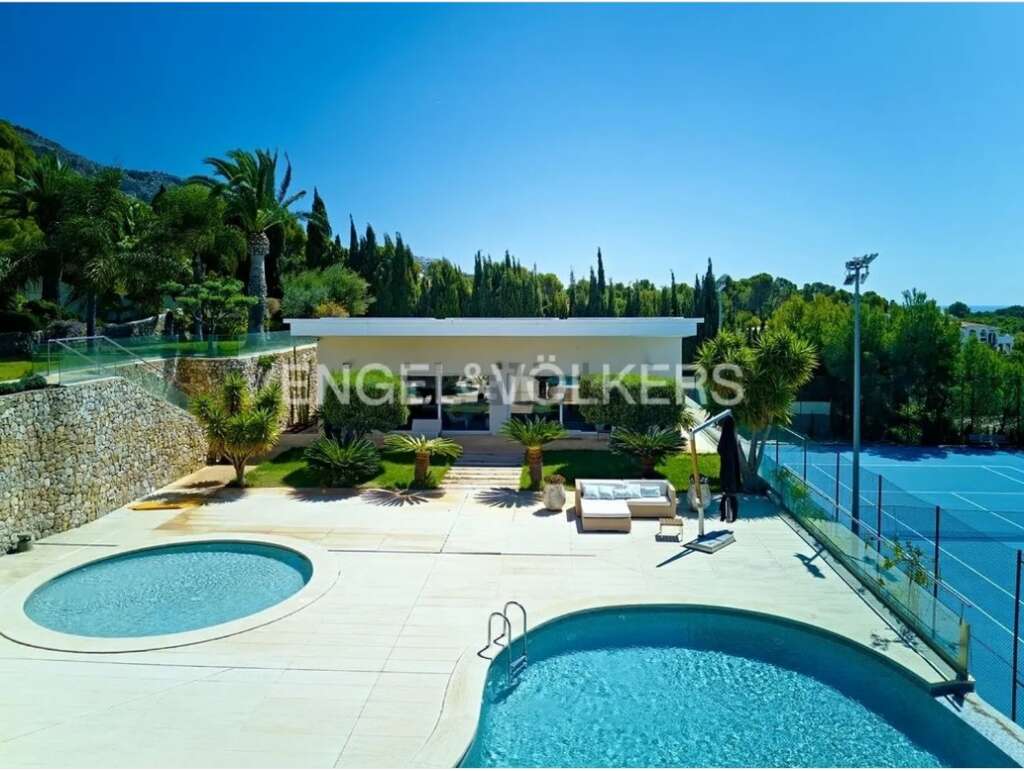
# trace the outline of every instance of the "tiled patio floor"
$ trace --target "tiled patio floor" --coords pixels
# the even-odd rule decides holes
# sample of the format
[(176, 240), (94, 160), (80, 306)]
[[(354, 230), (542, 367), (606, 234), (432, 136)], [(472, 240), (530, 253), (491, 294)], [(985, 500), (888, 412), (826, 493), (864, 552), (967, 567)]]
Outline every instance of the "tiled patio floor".
[[(47, 539), (26, 554), (0, 557), (0, 588), (97, 544), (123, 544), (144, 536), (174, 536), (228, 531), (287, 535), (313, 541), (332, 551), (342, 573), (339, 582), (321, 600), (284, 619), (233, 637), (180, 648), (141, 653), (96, 655), (49, 652), (0, 639), (0, 760), (3, 766), (144, 767), (197, 766), (400, 766), (410, 764), (436, 724), (450, 674), (467, 647), (481, 645), (488, 612), (515, 597), (533, 612), (564, 598), (630, 597), (645, 601), (718, 603), (777, 613), (823, 626), (879, 649), (930, 680), (943, 680), (763, 500), (748, 501), (735, 528), (738, 543), (713, 556), (682, 552), (678, 544), (655, 542), (656, 521), (635, 521), (632, 534), (580, 533), (572, 514), (544, 512), (532, 496), (501, 490), (410, 496), (374, 492), (353, 496), (262, 490), (249, 493), (221, 493), (207, 505), (182, 512), (120, 510), (77, 530)], [(695, 535), (695, 523), (688, 519), (687, 536)]]

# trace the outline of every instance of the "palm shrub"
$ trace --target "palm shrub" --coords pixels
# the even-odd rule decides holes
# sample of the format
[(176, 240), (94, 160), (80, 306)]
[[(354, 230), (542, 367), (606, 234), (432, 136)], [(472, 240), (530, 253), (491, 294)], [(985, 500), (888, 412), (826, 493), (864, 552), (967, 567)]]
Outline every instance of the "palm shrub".
[(613, 428), (609, 440), (610, 450), (614, 453), (633, 456), (639, 459), (643, 477), (653, 476), (655, 466), (667, 455), (674, 454), (686, 448), (686, 441), (677, 429), (652, 426), (644, 430), (636, 430), (625, 428)]
[(250, 459), (267, 451), (273, 447), (281, 433), (280, 420), (283, 408), (280, 385), (275, 383), (252, 393), (243, 377), (237, 373), (228, 373), (216, 391), (196, 397), (191, 403), (191, 410), (206, 431), (211, 455), (227, 458), (235, 470), (235, 484), (241, 487), (245, 485), (245, 466)]
[(393, 452), (414, 454), (414, 485), (421, 487), (427, 485), (431, 457), (438, 457), (454, 459), (459, 457), (462, 453), (462, 447), (451, 439), (440, 437), (428, 438), (422, 435), (391, 434), (385, 440), (384, 445), (386, 449)]
[(323, 485), (335, 487), (350, 487), (373, 477), (379, 472), (381, 465), (379, 452), (370, 440), (359, 438), (344, 442), (328, 437), (322, 436), (304, 452), (304, 457), (308, 465), (320, 478)]
[(524, 419), (514, 418), (505, 422), (499, 432), (508, 439), (522, 444), (525, 448), (525, 454), (533, 489), (539, 488), (542, 480), (543, 472), (543, 457), (542, 448), (547, 444), (568, 435), (562, 424), (546, 419)]

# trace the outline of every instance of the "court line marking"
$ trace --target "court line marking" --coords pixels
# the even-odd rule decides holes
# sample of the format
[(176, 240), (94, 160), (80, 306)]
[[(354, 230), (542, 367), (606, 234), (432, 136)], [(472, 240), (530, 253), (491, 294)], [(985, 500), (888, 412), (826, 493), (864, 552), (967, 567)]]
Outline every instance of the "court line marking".
[(1024, 526), (1010, 519), (975, 502), (969, 498), (958, 493), (953, 492), (952, 495), (974, 506), (978, 509), (986, 512), (1014, 526), (1023, 531), (1024, 531)]
[(1009, 475), (999, 471), (997, 471), (992, 467), (984, 466), (985, 469), (991, 472), (1016, 483), (1024, 486), (1024, 481), (1010, 476)]
[[(1016, 496), (1024, 497), (1024, 491), (973, 491), (969, 494), (976, 495), (993, 495)], [(901, 493), (916, 495), (942, 495), (953, 494), (949, 490), (905, 490)]]
[[(956, 554), (949, 551), (940, 544), (940, 551), (1001, 593), (1012, 599), (1014, 598), (1014, 594), (1004, 588), (972, 565), (967, 563)], [(914, 533), (926, 543), (934, 544), (934, 540), (922, 533), (914, 527), (904, 522), (893, 515), (889, 514), (891, 518), (909, 531)], [(973, 607), (986, 616), (994, 623), (1008, 631), (1006, 627), (968, 597)], [(833, 482), (837, 481), (835, 477), (828, 473), (825, 468), (812, 463), (811, 465), (824, 473), (826, 477)], [(839, 480), (840, 486), (852, 491), (850, 487)], [(872, 503), (862, 493), (861, 499)], [(820, 494), (828, 496), (823, 490)], [(794, 473), (793, 469), (789, 470)]]

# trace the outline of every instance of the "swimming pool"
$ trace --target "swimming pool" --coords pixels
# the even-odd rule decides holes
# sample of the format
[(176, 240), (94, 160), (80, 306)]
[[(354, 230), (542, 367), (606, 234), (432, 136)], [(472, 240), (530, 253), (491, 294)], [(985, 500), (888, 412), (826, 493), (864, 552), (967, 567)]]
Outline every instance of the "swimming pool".
[(461, 765), (468, 767), (644, 767), (787, 767), (908, 767), (1016, 765), (1009, 758), (929, 694), (923, 683), (887, 659), (834, 635), (777, 618), (750, 613), (695, 606), (658, 606), (594, 610), (563, 617), (529, 633), (529, 664), (514, 687), (507, 688), (505, 651), (493, 662), (488, 673), (476, 736)]
[(89, 637), (112, 638), (142, 637), (187, 632), (242, 618), (276, 605), (301, 590), (312, 577), (312, 564), (304, 555), (285, 547), (264, 543), (225, 540), (193, 542), (135, 550), (88, 563), (56, 576), (33, 591), (24, 602), (24, 612), (33, 622), (56, 632)]

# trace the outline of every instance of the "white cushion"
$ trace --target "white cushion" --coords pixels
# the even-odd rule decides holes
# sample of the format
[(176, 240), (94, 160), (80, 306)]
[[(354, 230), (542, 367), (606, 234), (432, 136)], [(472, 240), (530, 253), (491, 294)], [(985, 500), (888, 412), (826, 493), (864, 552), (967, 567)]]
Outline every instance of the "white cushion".
[(624, 500), (601, 500), (587, 499), (583, 509), (583, 517), (606, 518), (627, 517), (631, 514)]
[(647, 484), (639, 486), (640, 494), (634, 497), (652, 498), (659, 497), (665, 497), (664, 492), (663, 485), (659, 484)]

